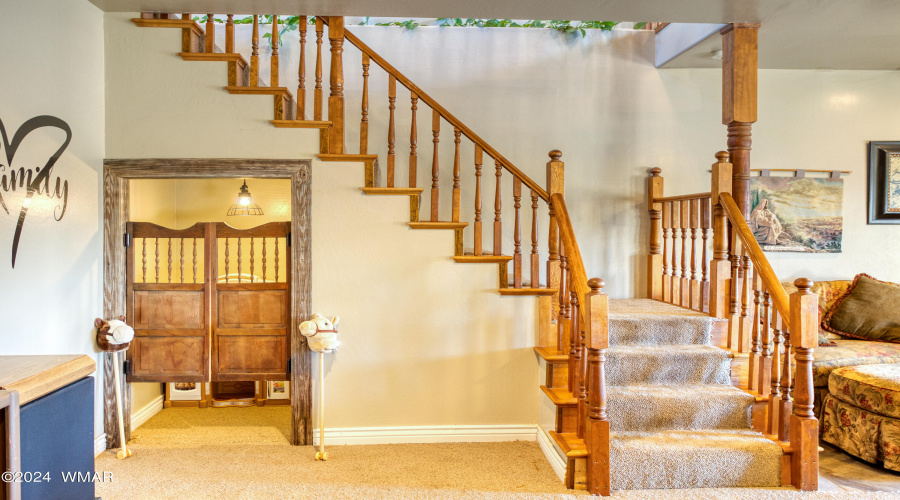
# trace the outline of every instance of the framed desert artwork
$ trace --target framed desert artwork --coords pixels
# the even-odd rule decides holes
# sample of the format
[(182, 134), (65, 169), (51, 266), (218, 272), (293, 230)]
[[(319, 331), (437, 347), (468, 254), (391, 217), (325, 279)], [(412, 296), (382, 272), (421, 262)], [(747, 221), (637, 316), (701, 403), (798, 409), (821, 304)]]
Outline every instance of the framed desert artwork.
[(900, 224), (900, 141), (871, 141), (869, 145), (868, 162), (868, 224)]

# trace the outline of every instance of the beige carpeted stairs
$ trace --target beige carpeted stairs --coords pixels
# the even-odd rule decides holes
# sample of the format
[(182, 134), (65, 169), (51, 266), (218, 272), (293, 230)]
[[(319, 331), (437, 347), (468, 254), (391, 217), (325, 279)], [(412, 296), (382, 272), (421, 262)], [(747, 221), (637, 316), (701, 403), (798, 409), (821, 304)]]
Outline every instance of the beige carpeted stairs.
[(607, 353), (608, 414), (611, 427), (611, 477), (613, 490), (780, 486), (782, 451), (778, 445), (750, 428), (750, 409), (755, 399), (731, 385), (730, 372), (732, 355), (728, 351), (709, 345), (714, 322), (709, 316), (648, 299), (610, 300), (610, 346)]

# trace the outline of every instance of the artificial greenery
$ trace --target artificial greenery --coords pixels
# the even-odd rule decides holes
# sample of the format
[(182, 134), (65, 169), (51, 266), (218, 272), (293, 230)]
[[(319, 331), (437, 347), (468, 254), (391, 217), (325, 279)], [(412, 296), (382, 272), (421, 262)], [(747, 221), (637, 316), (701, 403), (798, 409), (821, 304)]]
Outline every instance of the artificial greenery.
[[(610, 21), (581, 21), (559, 20), (529, 20), (520, 24), (510, 19), (437, 18), (438, 26), (447, 27), (508, 27), (541, 28), (552, 29), (566, 34), (575, 33), (585, 36), (588, 29), (598, 29), (602, 31), (610, 31), (619, 23)], [(279, 31), (279, 42), (281, 42), (284, 34), (298, 29), (300, 16), (279, 16), (278, 20), (281, 27)], [(416, 21), (411, 19), (404, 21), (396, 21), (380, 23), (375, 23), (376, 26), (402, 26), (412, 31), (421, 25)], [(253, 16), (249, 16), (233, 20), (234, 24), (252, 24)], [(259, 24), (272, 24), (272, 15), (263, 15), (259, 17)], [(202, 23), (207, 23), (207, 16), (195, 16), (193, 20)], [(635, 23), (635, 29), (643, 29), (647, 22)], [(308, 19), (308, 24), (313, 25), (317, 22), (315, 18), (311, 15)], [(225, 23), (223, 19), (214, 17), (212, 22), (219, 23)], [(360, 25), (369, 25), (370, 20), (368, 16)], [(272, 33), (266, 33), (262, 36), (269, 39)]]

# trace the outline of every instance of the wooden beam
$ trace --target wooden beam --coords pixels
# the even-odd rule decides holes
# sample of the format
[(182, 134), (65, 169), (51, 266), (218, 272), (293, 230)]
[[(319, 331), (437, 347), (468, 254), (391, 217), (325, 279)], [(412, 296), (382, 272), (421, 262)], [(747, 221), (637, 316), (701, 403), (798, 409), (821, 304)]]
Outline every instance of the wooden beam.
[(759, 24), (734, 23), (727, 26), (721, 31), (723, 44), (722, 115), (723, 124), (728, 127), (727, 145), (734, 168), (732, 193), (745, 219), (749, 220), (750, 209), (749, 182), (751, 138), (751, 125), (757, 121), (758, 45), (758, 32)]

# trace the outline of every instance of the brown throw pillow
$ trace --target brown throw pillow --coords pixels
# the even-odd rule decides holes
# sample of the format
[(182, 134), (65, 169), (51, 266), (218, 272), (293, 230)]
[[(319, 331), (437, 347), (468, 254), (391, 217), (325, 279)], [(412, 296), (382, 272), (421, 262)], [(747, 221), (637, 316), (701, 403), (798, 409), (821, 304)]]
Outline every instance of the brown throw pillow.
[(865, 274), (859, 274), (848, 291), (823, 318), (822, 326), (825, 330), (845, 336), (860, 339), (896, 343), (900, 343), (900, 288), (894, 284), (877, 280)]

